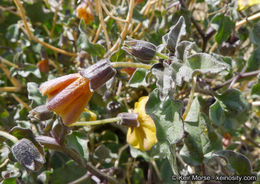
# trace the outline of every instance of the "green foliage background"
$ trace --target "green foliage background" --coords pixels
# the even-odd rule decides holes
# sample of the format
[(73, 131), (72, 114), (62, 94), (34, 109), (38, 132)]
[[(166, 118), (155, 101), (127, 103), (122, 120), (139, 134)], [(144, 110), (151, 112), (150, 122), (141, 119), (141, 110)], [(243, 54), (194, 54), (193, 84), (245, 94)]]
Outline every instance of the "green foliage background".
[[(89, 1), (94, 19), (89, 25), (78, 18), (76, 10), (81, 1), (59, 0), (0, 0), (0, 129), (20, 139), (25, 138), (31, 141), (44, 157), (46, 161), (36, 173), (26, 169), (15, 159), (11, 151), (12, 142), (2, 137), (0, 143), (0, 169), (1, 173), (0, 180), (2, 184), (25, 183), (106, 183), (177, 183), (181, 182), (172, 180), (172, 175), (184, 175), (197, 174), (201, 176), (230, 175), (260, 175), (260, 74), (260, 29), (259, 14), (253, 20), (249, 18), (260, 13), (259, 6), (254, 6), (241, 12), (237, 11), (237, 0), (159, 1), (144, 0), (130, 9), (131, 0)], [(131, 77), (119, 68), (115, 78), (95, 92), (87, 108), (96, 114), (98, 119), (102, 119), (114, 117), (121, 112), (127, 112), (134, 108), (134, 104), (141, 96), (149, 96), (145, 112), (151, 116), (156, 126), (158, 143), (149, 151), (143, 152), (132, 147), (126, 141), (127, 128), (116, 124), (108, 124), (84, 127), (70, 128), (60, 125), (56, 115), (52, 120), (31, 122), (28, 117), (29, 111), (37, 106), (45, 104), (46, 100), (39, 92), (39, 85), (48, 80), (78, 71), (91, 65), (102, 59), (107, 58), (112, 62), (130, 62), (141, 63), (138, 59), (128, 54), (121, 48), (126, 35), (134, 39), (147, 41), (156, 45), (158, 53), (150, 63), (151, 69), (137, 68)], [(102, 18), (105, 22), (105, 28), (101, 26), (100, 15), (97, 8), (98, 2), (103, 4), (116, 17), (130, 21), (124, 22), (109, 16), (103, 8)], [(33, 37), (30, 37), (17, 7), (17, 2), (20, 2), (25, 12), (25, 18)], [(49, 72), (42, 72), (36, 64), (44, 58), (48, 60)], [(88, 121), (91, 117), (91, 113), (83, 112), (79, 121)], [(60, 141), (64, 143), (56, 147), (47, 147), (48, 143), (54, 145)], [(244, 181), (240, 183), (253, 183), (253, 181)], [(84, 50), (85, 56), (80, 58)], [(123, 34), (126, 24), (126, 34)], [(260, 183), (260, 179), (254, 183)]]

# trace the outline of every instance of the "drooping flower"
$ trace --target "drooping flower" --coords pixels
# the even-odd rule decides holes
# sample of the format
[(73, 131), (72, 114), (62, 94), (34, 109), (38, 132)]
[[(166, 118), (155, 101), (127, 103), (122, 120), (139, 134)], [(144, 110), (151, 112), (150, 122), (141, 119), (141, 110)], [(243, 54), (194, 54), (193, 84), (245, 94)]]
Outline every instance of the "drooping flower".
[(40, 86), (40, 91), (43, 96), (48, 95), (46, 106), (49, 110), (55, 112), (61, 116), (65, 125), (69, 125), (77, 120), (94, 93), (90, 91), (89, 84), (89, 79), (84, 78), (80, 74), (76, 73), (77, 74), (71, 74), (57, 78), (51, 80), (44, 83)]
[(46, 106), (48, 110), (53, 111), (60, 115), (65, 125), (69, 125), (77, 121), (79, 117), (88, 103), (92, 96), (94, 91), (103, 85), (114, 76), (116, 72), (108, 60), (102, 60), (84, 70), (79, 73), (71, 74), (47, 81), (40, 86), (40, 91), (43, 96), (48, 95)]
[(135, 106), (134, 113), (138, 113), (138, 115), (137, 119), (139, 123), (139, 126), (135, 127), (131, 127), (128, 129), (127, 136), (127, 142), (135, 148), (145, 151), (150, 150), (153, 145), (157, 143), (156, 131), (156, 127), (153, 120), (152, 119), (147, 113), (146, 115), (145, 106), (148, 100), (148, 96), (144, 96), (146, 97), (141, 97), (138, 102), (135, 103)]

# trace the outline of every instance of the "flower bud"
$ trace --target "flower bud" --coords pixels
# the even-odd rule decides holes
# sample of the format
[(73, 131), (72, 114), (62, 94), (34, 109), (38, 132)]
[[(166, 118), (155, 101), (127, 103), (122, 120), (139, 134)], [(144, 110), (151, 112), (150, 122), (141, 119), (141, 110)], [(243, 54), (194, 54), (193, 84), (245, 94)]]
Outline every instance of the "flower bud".
[(154, 57), (156, 53), (156, 46), (153, 44), (149, 42), (141, 40), (136, 40), (132, 39), (134, 40), (126, 41), (124, 42), (124, 46), (121, 48), (130, 54), (131, 55), (135, 57), (139, 60), (144, 63), (149, 63)]
[(51, 111), (47, 109), (46, 105), (40, 105), (42, 106), (38, 106), (30, 111), (28, 117), (29, 118), (33, 121), (37, 120), (39, 121), (43, 121), (51, 119), (53, 116), (53, 112), (51, 112)]
[(45, 158), (43, 156), (33, 143), (29, 140), (24, 138), (20, 140), (17, 143), (12, 146), (11, 150), (16, 160), (24, 167), (32, 171), (38, 171), (42, 166), (45, 162)]
[(121, 119), (122, 120), (118, 123), (121, 125), (123, 125), (129, 127), (139, 127), (140, 125), (139, 121), (137, 120), (138, 118), (138, 113), (122, 113), (118, 114), (118, 118), (119, 116)]
[(81, 71), (80, 74), (82, 76), (85, 78), (89, 79), (90, 83), (89, 81), (90, 90), (93, 91), (97, 89), (102, 86), (116, 74), (116, 70), (113, 68), (108, 60), (103, 60), (99, 61), (93, 65), (92, 65), (86, 69)]

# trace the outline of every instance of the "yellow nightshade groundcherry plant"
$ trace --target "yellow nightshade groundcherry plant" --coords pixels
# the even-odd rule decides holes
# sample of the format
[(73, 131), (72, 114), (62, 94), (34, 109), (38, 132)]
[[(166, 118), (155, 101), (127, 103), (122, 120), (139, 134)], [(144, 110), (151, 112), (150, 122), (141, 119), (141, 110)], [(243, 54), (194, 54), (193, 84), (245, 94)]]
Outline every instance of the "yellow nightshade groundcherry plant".
[(50, 111), (56, 112), (62, 119), (63, 123), (68, 126), (93, 125), (121, 121), (121, 124), (128, 127), (127, 138), (127, 142), (135, 148), (145, 151), (150, 150), (153, 145), (157, 143), (156, 132), (156, 128), (154, 122), (150, 116), (146, 114), (145, 109), (146, 102), (148, 101), (148, 96), (142, 97), (135, 104), (134, 113), (125, 113), (130, 119), (119, 116), (115, 118), (95, 121), (91, 121), (86, 124), (81, 124), (81, 122), (75, 123), (79, 118), (92, 96), (95, 90), (101, 86), (115, 75), (115, 70), (108, 60), (102, 60), (79, 73), (71, 74), (56, 78), (43, 83), (40, 87), (40, 91), (43, 96), (48, 95), (46, 104), (46, 108)]

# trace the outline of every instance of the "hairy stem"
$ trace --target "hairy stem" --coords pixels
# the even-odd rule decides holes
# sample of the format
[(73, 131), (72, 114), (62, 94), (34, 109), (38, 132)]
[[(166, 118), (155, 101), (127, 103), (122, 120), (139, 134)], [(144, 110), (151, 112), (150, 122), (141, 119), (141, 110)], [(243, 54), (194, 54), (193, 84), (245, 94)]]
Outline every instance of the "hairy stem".
[(51, 149), (64, 153), (76, 162), (82, 167), (84, 168), (94, 175), (103, 180), (107, 180), (109, 183), (116, 184), (119, 182), (114, 178), (102, 172), (95, 167), (90, 163), (89, 162), (85, 164), (82, 160), (79, 154), (72, 149), (60, 145), (54, 138), (46, 136), (38, 136), (37, 135), (36, 140), (45, 147), (49, 149)]
[[(239, 79), (240, 78), (252, 77), (258, 75), (260, 72), (260, 70), (258, 70), (254, 71), (245, 73), (239, 75)], [(237, 76), (234, 76), (234, 77), (230, 79), (215, 87), (212, 89), (215, 91), (231, 83)]]
[(7, 139), (11, 141), (15, 144), (17, 141), (18, 143), (18, 139), (12, 135), (7, 132), (0, 130), (0, 136), (5, 137)]
[(121, 118), (119, 117), (114, 117), (116, 118), (111, 118), (100, 120), (94, 121), (78, 122), (74, 123), (68, 126), (71, 126), (69, 127), (76, 126), (87, 126), (96, 125), (110, 123), (116, 122), (121, 120)]
[(169, 57), (161, 53), (157, 52), (156, 51), (156, 56), (157, 56), (164, 59), (169, 59)]
[(187, 115), (189, 112), (193, 101), (195, 90), (197, 77), (195, 75), (193, 78), (192, 84), (192, 88), (190, 94), (188, 103), (185, 111), (182, 117), (183, 117), (183, 120), (185, 120), (187, 116)]
[(115, 68), (131, 67), (138, 68), (143, 68), (148, 70), (152, 68), (152, 65), (150, 65), (139, 63), (123, 62), (114, 62), (110, 64)]

